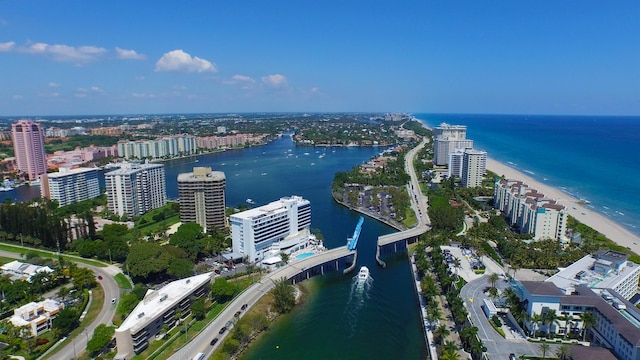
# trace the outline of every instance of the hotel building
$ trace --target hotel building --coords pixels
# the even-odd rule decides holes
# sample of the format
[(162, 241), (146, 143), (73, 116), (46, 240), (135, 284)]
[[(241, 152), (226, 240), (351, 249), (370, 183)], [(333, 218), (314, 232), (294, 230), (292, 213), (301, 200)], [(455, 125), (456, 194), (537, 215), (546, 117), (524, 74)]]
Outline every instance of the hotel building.
[(76, 169), (60, 168), (59, 172), (41, 175), (41, 196), (53, 200), (57, 200), (61, 207), (73, 203), (95, 198), (100, 196), (100, 189), (97, 168), (80, 168)]
[(554, 239), (567, 242), (566, 233), (567, 214), (564, 206), (551, 199), (546, 198), (543, 194), (532, 188), (520, 181), (503, 179), (497, 179), (494, 186), (494, 207), (502, 212), (508, 219), (511, 225), (516, 225), (521, 233), (528, 233), (533, 235), (534, 240), (549, 239)]
[(106, 191), (108, 203), (108, 208), (110, 212), (119, 216), (126, 214), (131, 217), (138, 217), (151, 210), (166, 205), (166, 183), (164, 165), (160, 164), (141, 163), (133, 163), (123, 162), (120, 169), (109, 172), (105, 174)]
[(209, 229), (217, 228), (224, 229), (226, 225), (225, 207), (225, 189), (226, 181), (224, 172), (216, 171), (212, 171), (210, 167), (195, 167), (192, 172), (179, 174), (177, 179), (178, 183), (178, 187), (180, 210), (180, 221), (184, 223), (187, 222), (195, 222), (201, 225), (205, 232)]
[(28, 179), (32, 181), (37, 180), (40, 175), (45, 174), (47, 170), (46, 155), (44, 147), (44, 129), (39, 124), (29, 120), (20, 120), (12, 125), (12, 135), (17, 167), (21, 171), (28, 175)]
[(250, 262), (258, 262), (270, 256), (283, 252), (289, 254), (307, 246), (310, 239), (311, 211), (310, 202), (298, 196), (292, 196), (283, 198), (263, 206), (235, 214), (230, 216), (231, 231), (234, 256), (247, 257)]
[(48, 331), (52, 328), (52, 321), (65, 306), (61, 303), (51, 299), (47, 299), (38, 303), (32, 302), (27, 304), (14, 310), (14, 315), (9, 319), (13, 326), (27, 329), (31, 336), (37, 336)]
[(466, 131), (467, 127), (462, 125), (451, 125), (443, 123), (434, 129), (434, 161), (435, 165), (447, 165), (449, 161), (449, 154), (460, 148), (473, 148), (473, 141), (466, 139)]
[(165, 326), (170, 329), (175, 326), (178, 320), (183, 320), (191, 314), (192, 301), (209, 294), (212, 272), (174, 281), (157, 290), (148, 290), (143, 299), (134, 309), (115, 332), (117, 351), (116, 359), (121, 360), (130, 359), (146, 349), (151, 341), (162, 331)]
[(592, 334), (592, 344), (610, 349), (619, 359), (630, 360), (640, 359), (640, 310), (628, 301), (637, 291), (640, 268), (637, 264), (627, 261), (628, 255), (614, 251), (600, 251), (594, 256), (586, 256), (545, 281), (520, 281), (513, 284), (514, 289), (524, 304), (529, 318), (534, 314), (544, 315), (550, 310), (554, 310), (557, 316), (567, 316), (569, 319), (560, 319), (550, 324), (540, 324), (536, 325), (532, 322), (525, 324), (530, 332), (534, 327), (548, 333), (548, 331), (562, 335), (568, 332), (579, 333), (583, 327), (580, 315), (585, 312), (591, 312), (596, 320), (595, 325), (587, 329)]

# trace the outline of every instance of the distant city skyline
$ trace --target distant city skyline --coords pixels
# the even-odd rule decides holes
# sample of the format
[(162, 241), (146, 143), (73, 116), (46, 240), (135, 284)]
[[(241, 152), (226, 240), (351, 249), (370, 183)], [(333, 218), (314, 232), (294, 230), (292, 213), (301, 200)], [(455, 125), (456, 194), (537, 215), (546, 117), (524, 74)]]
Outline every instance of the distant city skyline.
[(578, 3), (549, 1), (436, 2), (412, 0), (400, 2), (380, 1), (357, 2), (333, 0), (314, 2), (240, 0), (220, 3), (197, 0), (184, 3), (148, 1), (122, 2), (72, 0), (63, 3), (3, 1), (0, 9), (0, 116), (257, 112), (382, 112), (592, 115), (640, 115), (640, 1), (620, 0), (613, 6), (590, 0)]

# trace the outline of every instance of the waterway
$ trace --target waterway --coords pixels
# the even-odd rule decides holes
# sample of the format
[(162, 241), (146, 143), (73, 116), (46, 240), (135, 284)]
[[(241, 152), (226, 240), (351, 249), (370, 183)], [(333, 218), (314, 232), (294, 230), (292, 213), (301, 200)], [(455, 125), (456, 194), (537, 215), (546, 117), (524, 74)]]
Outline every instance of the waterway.
[[(375, 263), (375, 252), (377, 237), (396, 230), (366, 217), (358, 245), (358, 256), (356, 272), (345, 276), (335, 274), (309, 280), (311, 291), (306, 301), (287, 315), (279, 318), (268, 332), (259, 338), (244, 355), (242, 359), (386, 359), (390, 358), (413, 359), (425, 359), (426, 351), (422, 333), (420, 315), (412, 283), (409, 263), (405, 255), (388, 262), (384, 270)], [(225, 172), (227, 182), (226, 199), (228, 206), (235, 206), (251, 198), (258, 206), (285, 196), (298, 195), (310, 200), (312, 208), (312, 227), (320, 229), (325, 239), (325, 246), (332, 248), (344, 245), (356, 226), (359, 215), (335, 203), (331, 197), (331, 183), (335, 172), (348, 170), (383, 150), (379, 148), (340, 147), (328, 148), (296, 147), (287, 135), (264, 146), (173, 160), (164, 163), (167, 181), (167, 198), (174, 199), (178, 198), (176, 181), (178, 173), (192, 171), (193, 166), (210, 166), (214, 169)], [(0, 194), (0, 202), (9, 197), (22, 202), (39, 196), (39, 187), (23, 187)], [(352, 278), (363, 264), (370, 269), (373, 280), (362, 292), (354, 291)]]

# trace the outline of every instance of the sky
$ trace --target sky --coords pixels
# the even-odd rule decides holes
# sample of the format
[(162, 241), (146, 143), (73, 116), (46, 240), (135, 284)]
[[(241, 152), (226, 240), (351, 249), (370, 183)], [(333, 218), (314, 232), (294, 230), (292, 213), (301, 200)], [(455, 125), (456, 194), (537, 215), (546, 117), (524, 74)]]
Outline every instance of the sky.
[(640, 1), (498, 0), (484, 1), (294, 0), (154, 1), (94, 0), (90, 1), (0, 0), (0, 116), (231, 112), (361, 112), (628, 115), (640, 115)]

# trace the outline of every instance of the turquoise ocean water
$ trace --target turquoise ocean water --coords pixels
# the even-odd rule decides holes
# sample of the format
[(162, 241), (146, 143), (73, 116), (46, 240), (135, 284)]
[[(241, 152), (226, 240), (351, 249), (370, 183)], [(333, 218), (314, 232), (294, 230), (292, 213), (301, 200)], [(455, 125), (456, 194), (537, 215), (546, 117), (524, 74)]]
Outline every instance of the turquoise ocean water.
[(487, 151), (489, 156), (528, 174), (537, 180), (558, 188), (578, 198), (590, 201), (590, 208), (608, 217), (634, 233), (640, 235), (640, 158), (640, 117), (588, 116), (479, 115), (449, 114), (413, 114), (429, 126), (434, 127), (441, 123), (467, 125), (467, 138), (474, 140), (474, 147)]

